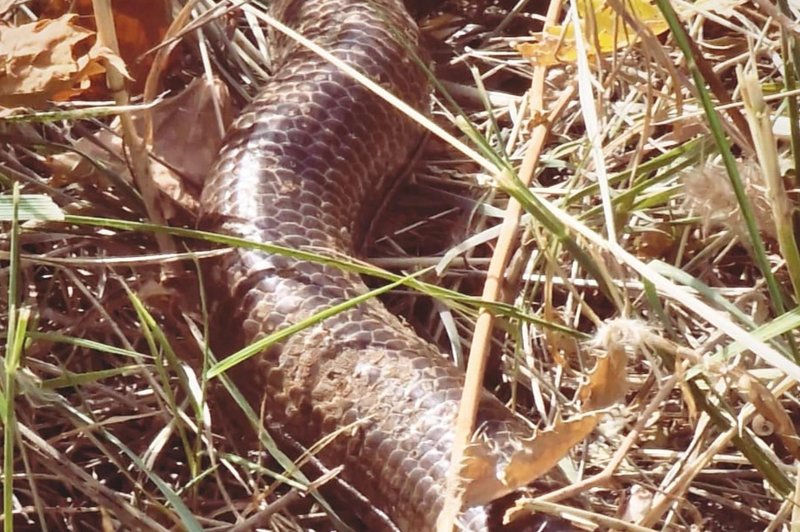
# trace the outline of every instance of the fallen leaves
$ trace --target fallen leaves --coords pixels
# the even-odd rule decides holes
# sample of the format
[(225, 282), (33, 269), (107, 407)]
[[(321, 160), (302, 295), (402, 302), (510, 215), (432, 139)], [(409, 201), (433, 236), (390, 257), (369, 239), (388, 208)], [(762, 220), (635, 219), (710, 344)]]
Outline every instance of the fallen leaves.
[[(624, 399), (628, 389), (626, 370), (628, 359), (626, 352), (625, 334), (618, 329), (607, 333), (603, 339), (605, 354), (597, 356), (595, 366), (588, 375), (588, 382), (580, 388), (579, 396), (583, 403), (584, 410), (591, 411), (606, 408)], [(616, 320), (617, 325), (621, 322), (634, 323), (627, 320)], [(600, 331), (607, 331), (613, 327), (607, 326)]]
[(55, 19), (46, 19), (14, 27), (7, 27), (0, 29), (0, 107), (41, 107), (49, 100), (64, 101), (88, 89), (90, 77), (105, 72), (105, 64), (112, 63), (123, 73), (127, 73), (124, 63), (120, 58), (108, 49), (88, 42), (94, 38), (94, 32), (84, 29), (76, 24), (76, 15), (68, 14)]
[(627, 375), (628, 351), (636, 352), (641, 349), (642, 336), (646, 329), (644, 324), (635, 320), (618, 319), (609, 321), (598, 331), (595, 349), (603, 354), (598, 355), (595, 367), (587, 377), (587, 381), (579, 391), (583, 412), (566, 419), (558, 418), (546, 429), (536, 431), (529, 439), (522, 441), (513, 449), (492, 449), (494, 443), (484, 438), (481, 432), (476, 433), (471, 446), (466, 449), (466, 458), (461, 474), (465, 480), (464, 503), (468, 506), (482, 504), (503, 496), (540, 478), (558, 463), (577, 444), (591, 434), (603, 417), (614, 414), (610, 408), (624, 399), (628, 389)]

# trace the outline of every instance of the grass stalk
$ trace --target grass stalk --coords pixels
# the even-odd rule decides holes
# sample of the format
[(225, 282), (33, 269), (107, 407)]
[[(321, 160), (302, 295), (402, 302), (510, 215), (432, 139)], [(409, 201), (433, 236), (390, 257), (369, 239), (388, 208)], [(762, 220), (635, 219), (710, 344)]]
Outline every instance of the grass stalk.
[[(787, 92), (793, 92), (798, 88), (797, 78), (797, 69), (800, 62), (800, 49), (797, 38), (793, 33), (782, 27), (781, 32), (781, 54), (784, 66), (784, 85)], [(800, 113), (798, 105), (797, 95), (785, 97), (789, 114), (790, 135), (795, 173), (794, 185), (799, 185), (800, 171)], [(778, 7), (784, 15), (791, 16), (791, 11), (786, 0), (777, 0)]]
[(795, 237), (792, 211), (793, 207), (791, 203), (780, 172), (776, 141), (772, 132), (772, 120), (764, 99), (758, 78), (753, 70), (743, 71), (741, 67), (736, 70), (750, 128), (763, 177), (767, 188), (767, 196), (772, 209), (780, 250), (785, 262), (794, 291), (795, 301), (800, 302), (800, 254)]
[(6, 353), (4, 373), (5, 379), (4, 385), (5, 401), (5, 408), (3, 416), (4, 427), (3, 436), (3, 484), (4, 530), (8, 532), (12, 531), (14, 522), (13, 507), (14, 488), (13, 484), (14, 472), (15, 441), (17, 436), (16, 417), (15, 413), (16, 377), (24, 349), (28, 324), (30, 317), (30, 309), (22, 307), (15, 318), (14, 335), (9, 337), (10, 341), (9, 349)]
[(6, 532), (13, 530), (13, 496), (14, 446), (16, 429), (15, 408), (15, 374), (21, 356), (26, 326), (20, 338), (17, 332), (23, 322), (27, 323), (27, 312), (17, 311), (19, 278), (20, 232), (19, 220), (20, 186), (15, 182), (12, 193), (12, 210), (10, 235), (10, 254), (8, 296), (8, 321), (5, 356), (3, 368), (3, 388), (0, 398), (3, 427), (3, 462), (2, 466), (3, 480), (3, 496), (4, 528)]

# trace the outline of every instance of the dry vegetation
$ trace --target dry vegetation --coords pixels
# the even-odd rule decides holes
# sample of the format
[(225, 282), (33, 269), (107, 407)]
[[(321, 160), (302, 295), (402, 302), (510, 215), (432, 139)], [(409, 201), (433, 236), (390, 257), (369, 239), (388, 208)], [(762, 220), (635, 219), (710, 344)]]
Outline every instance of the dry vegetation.
[[(798, 525), (798, 419), (800, 260), (795, 239), (796, 170), (800, 152), (795, 63), (800, 60), (800, 13), (782, 0), (666, 2), (595, 1), (602, 10), (581, 9), (582, 33), (563, 22), (575, 5), (565, 3), (557, 26), (543, 39), (544, 2), (441, 0), (419, 10), (439, 82), (433, 120), (472, 151), (432, 135), (409, 185), (400, 191), (376, 229), (368, 256), (381, 280), (435, 264), (436, 272), (384, 300), (459, 361), (489, 357), (484, 384), (520, 413), (545, 428), (561, 417), (590, 416), (594, 430), (560, 464), (573, 486), (519, 503), (519, 510), (561, 514), (583, 529), (795, 530)], [(0, 260), (4, 526), (8, 528), (60, 530), (176, 529), (243, 530), (258, 526), (276, 530), (328, 529), (333, 526), (318, 502), (303, 493), (328, 479), (283, 474), (266, 439), (264, 453), (241, 455), (226, 437), (225, 411), (206, 402), (212, 389), (205, 372), (213, 361), (204, 346), (206, 303), (196, 265), (216, 248), (191, 233), (199, 183), (230, 113), (263, 82), (270, 68), (260, 3), (238, 7), (200, 0), (189, 15), (178, 2), (151, 2), (175, 11), (173, 28), (164, 36), (168, 22), (148, 20), (168, 46), (135, 63), (140, 81), (152, 68), (154, 84), (129, 86), (133, 106), (179, 94), (194, 76), (219, 76), (232, 93), (197, 82), (181, 104), (192, 109), (187, 117), (168, 101), (153, 113), (151, 150), (166, 166), (151, 165), (128, 114), (118, 127), (109, 91), (26, 86), (12, 99), (0, 64)], [(0, 57), (9, 60), (8, 29), (42, 17), (58, 17), (36, 4), (0, 2)], [(130, 182), (126, 167), (138, 165), (153, 181)], [(480, 300), (458, 296), (479, 296), (495, 318), (491, 329), (478, 310)], [(113, 61), (107, 68), (110, 83), (123, 83)], [(141, 221), (190, 229), (167, 233)], [(24, 194), (13, 222), (13, 190)], [(43, 194), (58, 205), (33, 209)], [(135, 121), (144, 132), (147, 119), (140, 112)], [(122, 157), (120, 131), (130, 150)]]

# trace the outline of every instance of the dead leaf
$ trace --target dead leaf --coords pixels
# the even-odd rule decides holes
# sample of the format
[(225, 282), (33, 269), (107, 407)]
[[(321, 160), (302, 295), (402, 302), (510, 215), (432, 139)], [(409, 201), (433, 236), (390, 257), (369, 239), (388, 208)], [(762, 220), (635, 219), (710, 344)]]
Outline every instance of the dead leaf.
[(578, 394), (583, 403), (584, 412), (605, 408), (618, 402), (624, 398), (628, 390), (626, 345), (634, 343), (638, 337), (637, 329), (643, 325), (633, 320), (618, 319), (607, 323), (597, 334), (597, 341), (600, 347), (605, 351), (605, 355), (597, 356), (595, 366), (588, 375), (588, 382), (581, 387)]
[[(464, 497), (465, 506), (473, 506), (490, 502), (532, 482), (546, 473), (553, 467), (578, 443), (591, 433), (598, 423), (597, 413), (590, 413), (581, 415), (566, 421), (558, 419), (552, 428), (536, 432), (529, 440), (524, 440), (521, 448), (489, 451), (494, 443), (483, 438), (480, 433), (476, 435), (474, 443), (466, 449), (466, 461), (461, 473), (467, 482)], [(498, 463), (498, 457), (505, 457), (504, 463)]]
[(644, 230), (638, 233), (634, 240), (634, 247), (636, 251), (636, 256), (642, 259), (648, 260), (653, 259), (667, 259), (674, 248), (675, 240), (666, 224), (660, 227), (656, 226), (653, 230)]
[[(233, 120), (233, 111), (226, 85), (216, 78), (211, 86), (203, 79), (195, 79), (178, 95), (162, 103), (153, 111), (154, 151), (193, 184), (202, 187), (211, 163), (216, 156), (222, 141), (223, 134)], [(218, 125), (214, 107), (215, 99), (219, 104), (222, 123)]]
[[(592, 34), (586, 36), (586, 42), (590, 56), (604, 55), (627, 47), (639, 41), (637, 33), (603, 0), (585, 0), (578, 3), (578, 15), (581, 20), (581, 27), (593, 29)], [(571, 22), (565, 25), (559, 25), (548, 28), (542, 35), (538, 43), (523, 43), (516, 46), (519, 53), (538, 65), (549, 66), (563, 62), (575, 62), (577, 55), (575, 44), (575, 25)], [(669, 29), (659, 9), (647, 0), (627, 0), (625, 5), (629, 13), (654, 34), (659, 35)]]
[[(548, 351), (558, 365), (572, 373), (572, 363), (577, 361), (579, 357), (579, 346), (577, 340), (572, 336), (558, 329), (546, 327), (543, 332), (546, 346)], [(553, 323), (564, 326), (567, 326), (562, 317), (548, 306), (545, 311), (545, 319)]]
[(0, 16), (4, 15), (8, 11), (13, 8), (17, 0), (0, 0)]
[[(171, 3), (167, 0), (112, 0), (112, 7), (114, 23), (120, 56), (128, 68), (132, 82), (127, 89), (133, 94), (141, 93), (155, 54), (149, 52), (162, 42), (171, 21)], [(50, 0), (40, 9), (40, 17), (56, 18), (67, 12), (79, 14), (78, 24), (91, 31), (96, 31), (92, 0)], [(94, 83), (89, 92), (89, 98), (108, 98), (104, 79), (99, 83)]]
[(800, 442), (793, 423), (785, 409), (774, 395), (757, 379), (745, 373), (738, 378), (738, 387), (763, 417), (774, 425), (774, 429), (786, 449), (796, 458), (800, 459)]
[(597, 357), (595, 366), (589, 374), (587, 383), (580, 388), (579, 396), (583, 402), (585, 410), (589, 411), (608, 407), (618, 402), (625, 397), (628, 389), (626, 374), (627, 356), (623, 347), (615, 345), (605, 355)]
[[(161, 191), (183, 209), (191, 213), (196, 212), (199, 191), (221, 144), (223, 132), (231, 122), (233, 113), (226, 87), (222, 82), (216, 81), (211, 87), (202, 79), (196, 79), (179, 94), (162, 102), (152, 109), (154, 142), (152, 147), (151, 170), (155, 182)], [(48, 162), (55, 177), (54, 186), (78, 182), (106, 185), (106, 177), (86, 157), (103, 162), (108, 169), (132, 183), (127, 161), (124, 156), (118, 121), (114, 122), (110, 130), (100, 130), (93, 139), (81, 139), (74, 145), (79, 153), (65, 153), (49, 157)], [(218, 127), (214, 106), (215, 97), (221, 106), (222, 130)], [(134, 121), (141, 134), (143, 129), (141, 113), (134, 113)], [(171, 219), (177, 214), (174, 207), (169, 207), (165, 209), (166, 218)]]
[(88, 88), (90, 76), (104, 72), (104, 61), (113, 61), (127, 75), (123, 62), (110, 51), (97, 45), (90, 46), (88, 41), (94, 37), (94, 33), (75, 24), (77, 16), (73, 14), (53, 19), (45, 19), (15, 27), (4, 28), (0, 35), (0, 107), (26, 106), (35, 107), (43, 105), (49, 100), (66, 100)]

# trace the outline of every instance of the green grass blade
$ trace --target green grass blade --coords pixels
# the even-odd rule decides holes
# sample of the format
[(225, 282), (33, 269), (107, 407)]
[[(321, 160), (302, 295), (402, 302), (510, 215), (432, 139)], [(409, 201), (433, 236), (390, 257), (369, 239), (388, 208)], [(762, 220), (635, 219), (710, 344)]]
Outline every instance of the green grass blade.
[(323, 255), (317, 253), (215, 233), (184, 228), (172, 227), (155, 224), (86, 216), (66, 215), (64, 221), (69, 224), (82, 225), (126, 231), (165, 233), (178, 237), (205, 241), (231, 247), (259, 250), (264, 252), (336, 267), (342, 270), (402, 284), (421, 293), (447, 302), (459, 310), (474, 313), (479, 308), (485, 308), (499, 316), (504, 316), (546, 327), (580, 338), (585, 338), (586, 335), (572, 328), (553, 323), (523, 312), (511, 305), (494, 302), (486, 302), (476, 296), (466, 296), (456, 291), (421, 281), (415, 276), (403, 276), (350, 259)]
[(56, 204), (50, 196), (38, 194), (20, 194), (16, 204), (14, 196), (4, 195), (0, 197), (0, 221), (11, 221), (15, 219), (20, 221), (33, 220), (39, 220), (60, 221), (64, 219), (64, 213)]
[(15, 409), (15, 381), (24, 348), (30, 313), (29, 308), (21, 308), (16, 317), (9, 317), (16, 320), (14, 329), (15, 333), (11, 339), (9, 349), (6, 353), (4, 372), (5, 379), (4, 388), (5, 393), (3, 419), (3, 462), (2, 466), (3, 480), (4, 531), (10, 532), (13, 528), (13, 502), (14, 488), (13, 484), (14, 472), (14, 456), (16, 433), (17, 435)]
[(134, 374), (145, 369), (147, 366), (137, 365), (130, 365), (117, 368), (80, 373), (66, 372), (61, 376), (42, 381), (41, 387), (45, 389), (52, 390), (62, 388), (79, 386), (91, 383), (96, 383), (109, 378)]
[(433, 269), (430, 267), (391, 283), (370, 291), (317, 313), (307, 318), (273, 333), (253, 343), (215, 364), (209, 369), (207, 378), (211, 379), (216, 377), (238, 364), (263, 351), (270, 346), (290, 337), (298, 332), (322, 322), (326, 319), (358, 305), (363, 302), (387, 292), (406, 282), (408, 279), (416, 277)]

